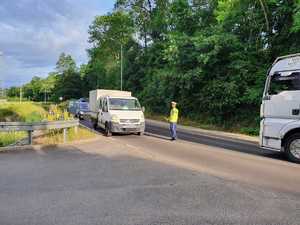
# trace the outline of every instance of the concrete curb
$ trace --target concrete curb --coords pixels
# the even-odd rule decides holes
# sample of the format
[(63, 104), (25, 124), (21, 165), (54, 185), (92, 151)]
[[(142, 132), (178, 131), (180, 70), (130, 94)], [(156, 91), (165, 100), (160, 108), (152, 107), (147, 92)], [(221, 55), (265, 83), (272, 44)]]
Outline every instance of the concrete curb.
[[(194, 134), (200, 134), (200, 135), (209, 137), (222, 139), (226, 140), (230, 139), (234, 141), (246, 142), (249, 143), (257, 145), (259, 142), (259, 138), (241, 134), (232, 133), (220, 131), (210, 130), (206, 130), (204, 129), (187, 126), (181, 125), (177, 125), (177, 129), (180, 133), (180, 131), (187, 133)], [(150, 119), (146, 119), (146, 124), (160, 127), (169, 129), (169, 123)]]
[(33, 150), (34, 148), (34, 146), (32, 145), (26, 145), (24, 146), (10, 146), (0, 147), (0, 153), (2, 153), (14, 151), (30, 150)]
[(65, 143), (51, 144), (44, 144), (46, 145), (39, 144), (33, 145), (15, 146), (10, 146), (0, 147), (0, 153), (10, 152), (13, 151), (32, 150), (38, 150), (42, 148), (60, 147), (71, 146), (78, 144), (86, 143), (96, 141), (101, 139), (98, 137), (93, 137), (95, 138), (90, 138), (86, 139), (73, 141)]

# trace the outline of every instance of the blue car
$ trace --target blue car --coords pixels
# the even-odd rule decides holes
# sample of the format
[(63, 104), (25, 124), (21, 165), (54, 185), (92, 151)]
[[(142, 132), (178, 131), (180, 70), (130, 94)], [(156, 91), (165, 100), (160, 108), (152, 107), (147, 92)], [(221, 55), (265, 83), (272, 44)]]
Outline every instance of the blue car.
[(82, 98), (76, 101), (71, 101), (69, 102), (68, 111), (74, 115), (76, 117), (80, 119), (84, 119), (84, 115), (88, 112), (89, 112), (89, 105), (86, 99)]

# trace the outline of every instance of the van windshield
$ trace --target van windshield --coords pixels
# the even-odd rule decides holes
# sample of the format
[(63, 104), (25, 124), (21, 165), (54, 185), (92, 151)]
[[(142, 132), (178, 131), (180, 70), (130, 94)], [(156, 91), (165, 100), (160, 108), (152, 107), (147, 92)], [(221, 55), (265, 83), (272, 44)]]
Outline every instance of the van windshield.
[(109, 101), (109, 109), (112, 110), (128, 110), (137, 111), (141, 110), (141, 107), (137, 99), (132, 99), (114, 98), (110, 98)]
[(295, 72), (290, 75), (286, 76), (283, 76), (279, 73), (273, 75), (271, 79), (270, 85), (269, 92), (270, 95), (274, 95), (278, 94), (283, 91), (293, 91), (300, 90), (300, 72)]

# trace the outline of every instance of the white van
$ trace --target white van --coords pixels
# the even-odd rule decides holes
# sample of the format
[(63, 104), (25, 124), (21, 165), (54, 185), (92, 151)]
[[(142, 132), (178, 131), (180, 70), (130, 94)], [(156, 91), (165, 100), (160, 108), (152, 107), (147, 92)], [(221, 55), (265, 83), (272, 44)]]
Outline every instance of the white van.
[(300, 163), (300, 53), (298, 54), (290, 55), (277, 58), (270, 69), (267, 77), (261, 107), (260, 141), (260, 145), (264, 148), (280, 152), (284, 152), (291, 161)]
[(96, 90), (90, 91), (89, 96), (90, 113), (93, 124), (95, 128), (99, 127), (105, 130), (105, 134), (109, 136), (113, 133), (136, 133), (140, 135), (143, 135), (145, 128), (145, 122), (143, 110), (137, 98), (131, 96), (131, 92), (112, 90), (107, 90), (100, 89)]

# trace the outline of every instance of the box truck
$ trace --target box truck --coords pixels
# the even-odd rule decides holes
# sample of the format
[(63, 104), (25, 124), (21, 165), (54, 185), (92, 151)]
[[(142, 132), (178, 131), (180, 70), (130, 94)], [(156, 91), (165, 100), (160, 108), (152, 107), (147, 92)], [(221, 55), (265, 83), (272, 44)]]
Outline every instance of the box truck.
[(99, 127), (105, 130), (105, 134), (108, 136), (112, 135), (112, 133), (136, 133), (140, 135), (144, 134), (145, 126), (145, 122), (143, 110), (137, 98), (131, 96), (131, 92), (114, 90), (109, 90), (100, 89), (96, 90), (89, 91), (89, 97), (90, 117), (92, 122), (95, 129)]
[(277, 58), (270, 69), (269, 69), (265, 84), (261, 107), (260, 144), (263, 148), (280, 152), (284, 152), (289, 160), (299, 163), (300, 161), (300, 53), (297, 54), (289, 55)]

